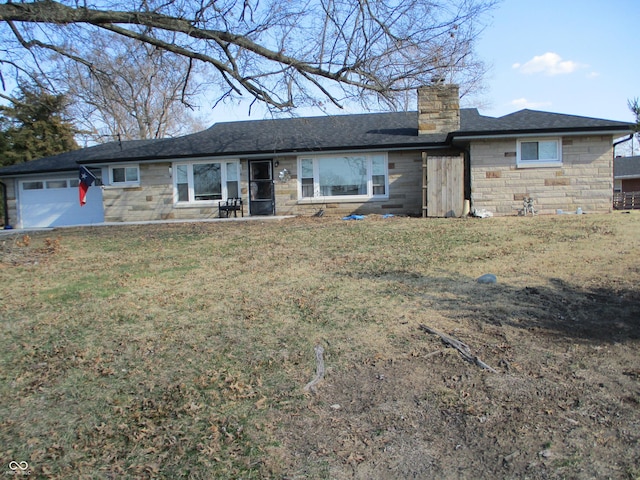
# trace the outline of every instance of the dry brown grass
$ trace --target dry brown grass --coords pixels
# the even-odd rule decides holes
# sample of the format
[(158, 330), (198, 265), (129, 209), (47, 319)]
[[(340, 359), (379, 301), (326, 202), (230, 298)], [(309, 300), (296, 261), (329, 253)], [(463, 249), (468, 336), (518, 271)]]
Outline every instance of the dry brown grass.
[[(27, 460), (31, 475), (50, 478), (636, 478), (640, 473), (637, 451), (640, 438), (639, 285), (640, 214), (622, 214), (473, 220), (369, 219), (353, 223), (324, 217), (283, 221), (107, 227), (57, 230), (53, 242), (49, 233), (0, 237), (0, 319), (2, 326), (0, 377), (0, 441), (3, 465)], [(485, 373), (416, 328), (421, 322), (462, 340), (499, 373)], [(313, 346), (323, 344), (328, 374), (315, 395), (305, 395), (302, 388), (315, 373)], [(473, 280), (488, 271), (499, 276), (497, 285), (479, 285)]]

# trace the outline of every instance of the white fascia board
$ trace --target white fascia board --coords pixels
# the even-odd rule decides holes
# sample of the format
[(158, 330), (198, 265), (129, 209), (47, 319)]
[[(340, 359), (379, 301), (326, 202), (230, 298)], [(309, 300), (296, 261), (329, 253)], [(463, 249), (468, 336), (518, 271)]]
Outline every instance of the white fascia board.
[(615, 176), (614, 175), (614, 179), (617, 180), (633, 179), (637, 179), (640, 178), (640, 174), (636, 174), (634, 175)]
[(20, 179), (24, 177), (29, 179), (42, 178), (47, 179), (59, 177), (67, 177), (71, 174), (76, 175), (78, 174), (78, 169), (76, 168), (71, 170), (51, 171), (45, 171), (33, 173), (22, 173), (2, 175), (0, 178), (7, 179)]
[(525, 138), (558, 137), (579, 136), (602, 135), (611, 135), (614, 137), (617, 135), (623, 135), (629, 131), (575, 131), (573, 132), (548, 132), (526, 133), (493, 134), (481, 135), (473, 135), (467, 136), (463, 135), (459, 136), (453, 135), (453, 143), (471, 140), (499, 139), (506, 138)]

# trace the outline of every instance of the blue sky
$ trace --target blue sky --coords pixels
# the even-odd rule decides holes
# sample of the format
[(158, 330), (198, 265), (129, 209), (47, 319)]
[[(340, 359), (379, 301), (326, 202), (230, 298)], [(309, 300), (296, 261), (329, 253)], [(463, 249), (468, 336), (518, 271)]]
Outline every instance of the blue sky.
[(633, 121), (633, 116), (626, 105), (628, 100), (640, 96), (640, 62), (637, 56), (640, 0), (504, 0), (488, 19), (488, 24), (478, 45), (478, 53), (491, 67), (486, 83), (488, 90), (482, 99), (484, 104), (480, 109), (484, 115), (499, 116), (525, 108), (625, 121)]
[[(633, 48), (638, 45), (637, 34), (640, 17), (640, 0), (503, 0), (485, 20), (486, 27), (481, 35), (477, 50), (479, 56), (490, 68), (485, 82), (487, 91), (480, 97), (463, 102), (463, 106), (477, 106), (483, 115), (500, 116), (525, 108), (623, 121), (634, 121), (627, 105), (628, 100), (640, 96), (640, 62)], [(231, 121), (262, 118), (266, 113), (255, 105), (250, 118), (247, 105), (219, 107), (213, 112), (203, 112), (210, 122)], [(322, 115), (322, 111), (306, 110), (295, 112), (301, 116)]]

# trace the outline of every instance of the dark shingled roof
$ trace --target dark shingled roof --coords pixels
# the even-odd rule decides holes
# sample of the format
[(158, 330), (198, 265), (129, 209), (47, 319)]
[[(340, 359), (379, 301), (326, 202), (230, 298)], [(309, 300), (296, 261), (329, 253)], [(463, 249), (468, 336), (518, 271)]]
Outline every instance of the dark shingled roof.
[(177, 138), (158, 140), (116, 142), (66, 153), (0, 169), (0, 176), (74, 170), (78, 163), (89, 164), (123, 161), (140, 161), (158, 159), (172, 159), (205, 156), (227, 156), (270, 155), (290, 153), (354, 150), (418, 148), (437, 148), (448, 147), (453, 138), (463, 140), (467, 136), (482, 136), (554, 132), (602, 132), (623, 133), (630, 130), (629, 123), (529, 110), (524, 110), (498, 118), (483, 116), (475, 109), (461, 109), (461, 129), (447, 134), (417, 135), (418, 112), (401, 112), (277, 119), (218, 123), (204, 131)]
[(457, 137), (485, 135), (503, 135), (533, 133), (558, 133), (600, 131), (625, 132), (630, 129), (630, 123), (608, 120), (524, 109), (520, 111), (497, 118), (482, 116), (475, 109), (475, 115), (470, 116), (467, 123), (461, 122), (461, 129), (453, 135)]
[(633, 156), (631, 157), (619, 157), (614, 159), (614, 178), (620, 178), (624, 177), (631, 178), (640, 178), (640, 156)]
[(115, 157), (116, 160), (137, 157), (141, 159), (176, 158), (210, 155), (217, 156), (244, 156), (248, 155), (345, 150), (400, 148), (411, 146), (429, 147), (446, 145), (447, 134), (427, 135), (418, 136), (417, 125), (417, 112), (396, 112), (350, 115), (276, 119), (218, 123), (204, 131), (178, 138), (171, 139), (131, 151), (126, 151)]
[(78, 169), (78, 164), (95, 159), (105, 160), (110, 158), (126, 149), (132, 149), (155, 142), (160, 140), (132, 140), (134, 141), (116, 142), (111, 142), (95, 146), (72, 151), (23, 163), (13, 165), (0, 169), (0, 175), (28, 174), (56, 172), (63, 172)]

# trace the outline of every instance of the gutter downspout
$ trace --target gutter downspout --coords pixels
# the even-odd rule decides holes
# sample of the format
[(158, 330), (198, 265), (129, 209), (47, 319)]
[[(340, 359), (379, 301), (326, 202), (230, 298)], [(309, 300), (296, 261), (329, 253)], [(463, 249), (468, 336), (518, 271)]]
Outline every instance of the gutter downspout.
[(630, 136), (629, 137), (618, 141), (613, 143), (613, 155), (615, 159), (615, 149), (617, 145), (627, 142), (633, 139), (633, 138), (635, 134), (633, 133), (628, 135)]
[(10, 225), (9, 220), (8, 206), (7, 195), (7, 189), (6, 185), (2, 182), (0, 182), (0, 186), (2, 186), (2, 201), (4, 216), (4, 229), (8, 230), (14, 228)]
[[(612, 162), (614, 162), (616, 157), (615, 150), (616, 146), (620, 144), (625, 143), (633, 139), (635, 132), (630, 134), (629, 133), (629, 137), (618, 141), (613, 143), (613, 158)], [(613, 186), (612, 205), (616, 204), (615, 203), (615, 177), (613, 173), (613, 163), (612, 164), (612, 168)], [(632, 154), (633, 152), (633, 143), (632, 145)]]

